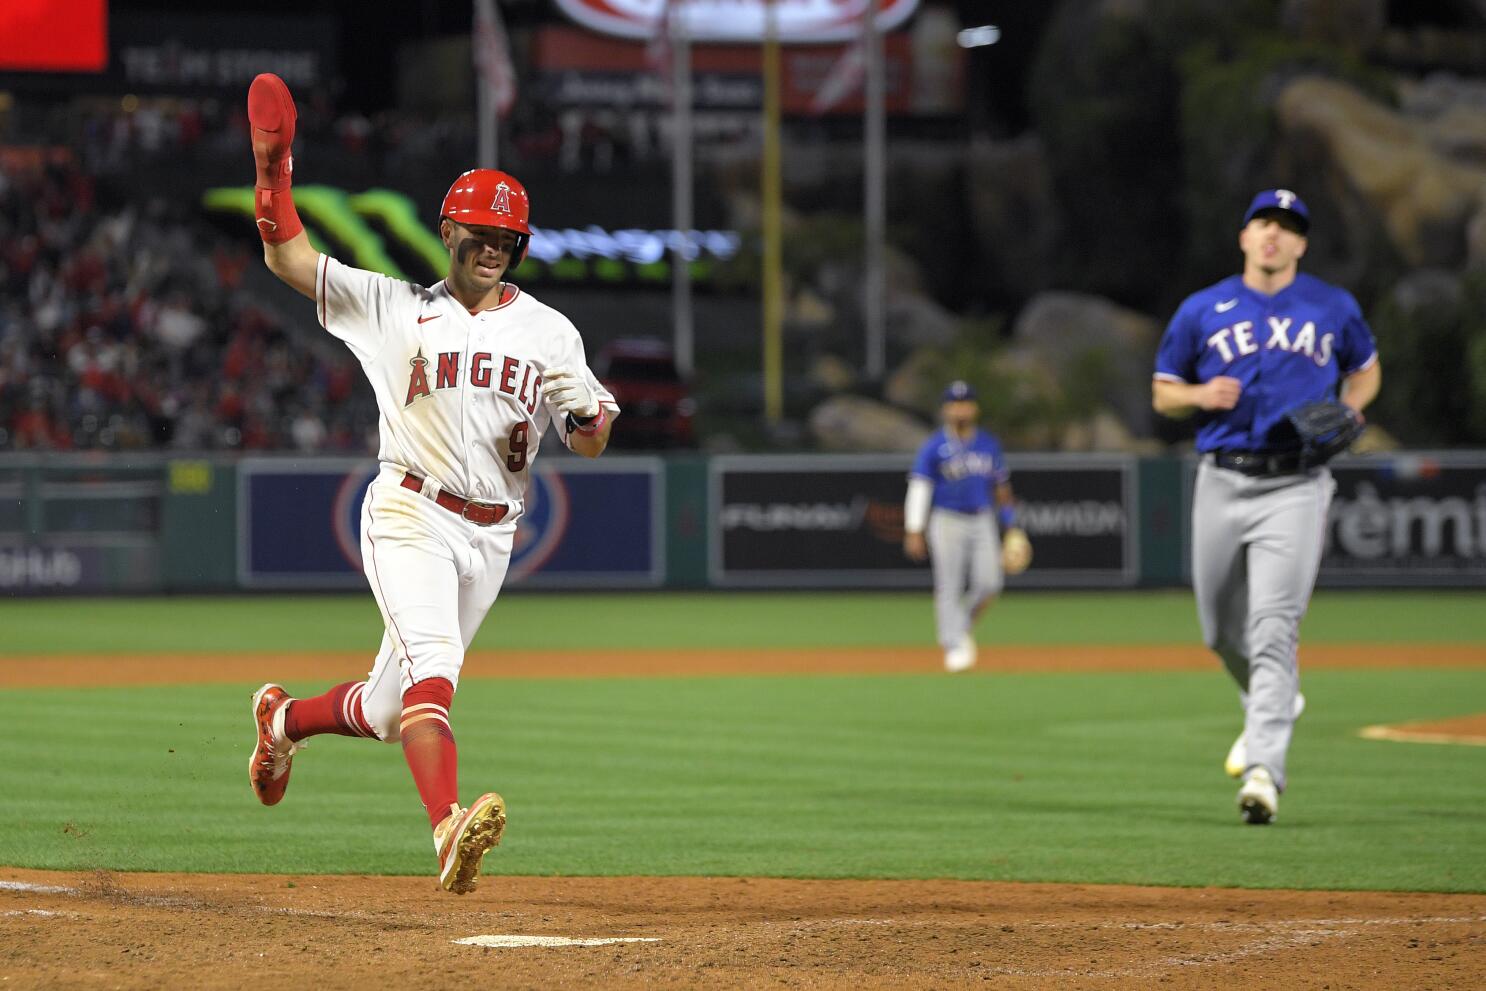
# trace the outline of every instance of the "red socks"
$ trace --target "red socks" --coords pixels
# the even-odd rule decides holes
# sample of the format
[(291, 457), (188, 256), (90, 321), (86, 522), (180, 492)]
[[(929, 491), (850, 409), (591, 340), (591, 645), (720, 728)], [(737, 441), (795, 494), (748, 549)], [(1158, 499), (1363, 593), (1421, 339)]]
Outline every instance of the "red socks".
[(376, 734), (364, 715), (361, 702), (365, 681), (339, 684), (320, 696), (296, 700), (290, 704), (285, 715), (284, 730), (289, 739), (296, 742), (315, 735), (328, 734), (376, 738)]
[(404, 693), (400, 733), (404, 755), (432, 825), (436, 826), (448, 815), (451, 804), (457, 804), (457, 751), (449, 720), (449, 709), (452, 702), (453, 686), (447, 679), (431, 678), (416, 684)]
[[(454, 690), (450, 681), (433, 677), (415, 685), (404, 694), (400, 731), (403, 752), (432, 825), (437, 825), (449, 812), (450, 805), (458, 802), (457, 749), (448, 716)], [(286, 711), (284, 729), (289, 739), (297, 742), (314, 735), (330, 734), (376, 738), (376, 734), (363, 712), (362, 701), (365, 681), (339, 684), (320, 696), (293, 700)]]

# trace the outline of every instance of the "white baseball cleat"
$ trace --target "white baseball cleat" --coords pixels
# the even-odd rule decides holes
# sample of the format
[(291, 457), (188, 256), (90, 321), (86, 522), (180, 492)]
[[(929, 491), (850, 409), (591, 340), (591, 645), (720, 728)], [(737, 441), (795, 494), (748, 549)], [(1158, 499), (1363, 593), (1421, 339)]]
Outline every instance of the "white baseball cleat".
[(962, 672), (969, 669), (975, 665), (977, 653), (976, 645), (971, 635), (967, 632), (956, 645), (945, 652), (944, 659), (945, 670), (952, 673)]
[(465, 894), (475, 890), (483, 856), (499, 842), (506, 824), (505, 803), (498, 793), (485, 793), (467, 809), (451, 808), (451, 813), (434, 829), (434, 844), (440, 863), (439, 883), (441, 888), (456, 894)]
[(1278, 791), (1268, 770), (1263, 767), (1255, 767), (1248, 775), (1238, 793), (1237, 800), (1241, 817), (1245, 823), (1259, 825), (1271, 823), (1277, 817), (1278, 799)]
[[(1241, 730), (1225, 758), (1224, 767), (1225, 773), (1230, 777), (1237, 779), (1242, 777), (1247, 767), (1247, 753), (1245, 737)], [(1304, 695), (1297, 691), (1294, 704), (1293, 717), (1297, 718), (1303, 713), (1306, 704)]]

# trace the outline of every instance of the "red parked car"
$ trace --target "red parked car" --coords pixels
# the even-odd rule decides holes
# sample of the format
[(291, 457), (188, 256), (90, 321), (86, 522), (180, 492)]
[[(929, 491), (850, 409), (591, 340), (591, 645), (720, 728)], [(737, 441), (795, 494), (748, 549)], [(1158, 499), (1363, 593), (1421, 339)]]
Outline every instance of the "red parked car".
[(594, 362), (594, 373), (613, 394), (621, 410), (609, 443), (614, 447), (652, 449), (685, 448), (693, 446), (693, 421), (695, 403), (675, 364), (672, 348), (665, 341), (649, 338), (621, 338), (600, 347)]

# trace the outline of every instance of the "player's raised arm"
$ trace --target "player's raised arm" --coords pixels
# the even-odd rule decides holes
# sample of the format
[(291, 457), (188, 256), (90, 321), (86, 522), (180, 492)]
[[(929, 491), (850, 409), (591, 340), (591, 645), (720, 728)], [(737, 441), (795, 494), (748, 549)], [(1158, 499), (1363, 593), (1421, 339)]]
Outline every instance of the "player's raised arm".
[(291, 190), (293, 161), (291, 148), (298, 114), (287, 85), (276, 75), (264, 72), (253, 80), (248, 93), (248, 111), (256, 173), (254, 197), (258, 229), (264, 243), (264, 256), (267, 267), (284, 282), (310, 299), (315, 299), (315, 280), (319, 253), (312, 247), (295, 210)]

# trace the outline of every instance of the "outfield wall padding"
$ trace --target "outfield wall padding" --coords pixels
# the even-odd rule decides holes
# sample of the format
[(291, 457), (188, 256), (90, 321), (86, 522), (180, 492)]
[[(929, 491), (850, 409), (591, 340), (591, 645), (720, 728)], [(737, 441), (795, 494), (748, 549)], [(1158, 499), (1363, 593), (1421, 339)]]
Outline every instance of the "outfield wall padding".
[[(678, 588), (927, 588), (930, 572), (901, 554), (902, 502), (908, 459), (895, 455), (691, 455), (611, 455), (593, 462), (560, 454), (543, 460), (533, 480), (512, 563), (510, 587), (567, 589)], [(377, 466), (372, 458), (180, 456), (152, 454), (0, 454), (0, 592), (11, 595), (87, 593), (206, 593), (261, 589), (350, 590), (365, 588), (359, 565), (359, 505)], [(1009, 582), (1011, 588), (1170, 586), (1188, 582), (1194, 458), (1018, 453), (1009, 456), (1021, 519), (1037, 549), (1031, 569)], [(1328, 523), (1320, 582), (1325, 587), (1486, 587), (1486, 451), (1396, 453), (1343, 459), (1334, 466), (1337, 491)]]

